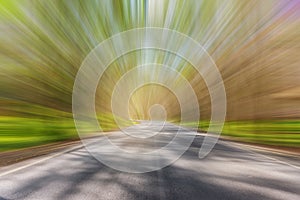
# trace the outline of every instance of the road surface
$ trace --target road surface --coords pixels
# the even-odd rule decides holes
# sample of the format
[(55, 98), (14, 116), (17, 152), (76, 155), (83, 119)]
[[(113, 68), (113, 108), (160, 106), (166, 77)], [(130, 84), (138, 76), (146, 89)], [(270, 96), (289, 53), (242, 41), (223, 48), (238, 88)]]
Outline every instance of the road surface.
[[(24, 161), (0, 169), (0, 199), (76, 199), (80, 200), (87, 199), (112, 199), (116, 200), (129, 199), (214, 199), (247, 199), (251, 200), (258, 199), (288, 199), (300, 200), (300, 163), (297, 157), (284, 156), (265, 151), (260, 153), (254, 148), (237, 143), (219, 140), (211, 153), (205, 159), (198, 160), (198, 152), (203, 140), (203, 136), (198, 135), (183, 156), (171, 165), (157, 171), (137, 174), (121, 172), (110, 168), (102, 164), (89, 154), (82, 144), (61, 152)], [(115, 138), (124, 148), (135, 146), (141, 149), (145, 145), (149, 149), (150, 144), (139, 144), (140, 138), (132, 137), (120, 137), (118, 132), (110, 134), (111, 139)], [(157, 141), (165, 141), (163, 134), (176, 134), (176, 127), (168, 124), (168, 128), (155, 136)], [(151, 136), (152, 128), (145, 129), (142, 123), (133, 128)]]

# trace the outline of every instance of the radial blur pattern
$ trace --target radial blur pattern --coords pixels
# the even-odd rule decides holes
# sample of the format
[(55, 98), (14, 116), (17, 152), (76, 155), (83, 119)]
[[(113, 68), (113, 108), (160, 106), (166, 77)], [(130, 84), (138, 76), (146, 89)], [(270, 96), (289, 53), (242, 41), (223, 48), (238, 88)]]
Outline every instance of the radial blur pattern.
[[(116, 34), (136, 28), (154, 27), (174, 30), (184, 34), (201, 44), (216, 63), (223, 79), (227, 98), (227, 112), (226, 119), (229, 124), (224, 126), (224, 134), (234, 135), (236, 131), (249, 136), (249, 141), (260, 142), (254, 134), (277, 134), (276, 139), (260, 141), (265, 143), (291, 145), (277, 135), (287, 134), (288, 139), (292, 140), (292, 145), (300, 145), (299, 131), (300, 101), (300, 0), (251, 0), (247, 1), (229, 0), (192, 0), (188, 1), (174, 0), (149, 0), (139, 1), (125, 0), (109, 1), (58, 0), (14, 1), (0, 0), (0, 120), (1, 124), (0, 141), (1, 151), (75, 137), (72, 116), (72, 94), (75, 77), (84, 59), (98, 44)], [(205, 80), (189, 62), (172, 53), (153, 49), (133, 51), (118, 58), (107, 69), (99, 82), (96, 94), (96, 103), (97, 117), (105, 130), (112, 130), (116, 128), (114, 117), (123, 120), (122, 116), (113, 116), (111, 106), (111, 99), (115, 85), (124, 74), (137, 66), (147, 63), (157, 63), (168, 66), (175, 70), (189, 82), (194, 90), (198, 100), (203, 129), (206, 127), (205, 122), (211, 118), (211, 99)], [(129, 102), (129, 114), (131, 119), (150, 119), (149, 110), (156, 103), (164, 106), (169, 121), (177, 122), (180, 117), (180, 106), (174, 94), (167, 88), (152, 83), (136, 90), (132, 95)], [(153, 69), (137, 78), (155, 77), (164, 79)], [(124, 42), (114, 42), (107, 51), (114, 52), (123, 47)], [(183, 46), (181, 51), (189, 51), (189, 46)], [(124, 119), (125, 126), (132, 123)], [(171, 37), (169, 42), (175, 43)], [(238, 124), (245, 121), (244, 125)]]

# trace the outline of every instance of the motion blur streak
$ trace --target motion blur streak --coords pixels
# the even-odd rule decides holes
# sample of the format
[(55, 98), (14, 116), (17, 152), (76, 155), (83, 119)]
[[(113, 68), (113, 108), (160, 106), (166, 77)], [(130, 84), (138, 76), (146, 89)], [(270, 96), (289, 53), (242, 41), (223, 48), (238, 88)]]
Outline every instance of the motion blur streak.
[[(111, 1), (70, 1), (64, 0), (14, 1), (0, 0), (0, 92), (0, 151), (31, 146), (65, 139), (76, 138), (72, 116), (72, 91), (76, 73), (87, 54), (101, 42), (115, 34), (135, 28), (156, 27), (172, 29), (187, 35), (201, 44), (213, 58), (219, 69), (223, 78), (227, 95), (227, 121), (224, 127), (223, 134), (254, 142), (290, 146), (300, 146), (300, 83), (299, 79), (300, 75), (300, 0), (254, 0), (244, 1), (230, 0), (226, 1), (220, 0), (201, 1), (197, 0), (183, 1), (179, 0)], [(121, 75), (138, 65), (151, 62), (167, 65), (178, 71), (190, 82), (196, 93), (200, 106), (201, 121), (192, 123), (199, 123), (200, 129), (206, 130), (211, 114), (209, 93), (204, 81), (191, 65), (176, 55), (156, 50), (142, 50), (132, 52), (117, 59), (105, 73), (99, 84), (96, 98), (97, 114), (104, 130), (111, 130), (117, 128), (111, 112), (110, 104), (113, 87)], [(130, 101), (132, 119), (149, 118), (146, 111), (155, 103), (163, 104), (166, 108), (168, 119), (175, 122), (180, 115), (177, 102), (167, 89), (154, 85), (147, 85), (134, 93)], [(115, 51), (121, 47), (122, 43), (116, 43), (107, 51)], [(130, 125), (132, 123), (124, 120), (124, 124)], [(148, 76), (159, 76), (154, 73)]]

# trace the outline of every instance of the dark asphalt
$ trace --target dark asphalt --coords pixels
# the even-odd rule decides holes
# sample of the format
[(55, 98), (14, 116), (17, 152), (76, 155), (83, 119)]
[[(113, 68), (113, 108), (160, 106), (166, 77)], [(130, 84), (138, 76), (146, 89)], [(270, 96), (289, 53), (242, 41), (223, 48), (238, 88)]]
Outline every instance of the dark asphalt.
[[(67, 152), (62, 152), (58, 155), (50, 155), (29, 160), (9, 166), (0, 169), (0, 199), (59, 199), (112, 199), (116, 200), (129, 199), (170, 199), (174, 200), (203, 199), (226, 199), (230, 200), (239, 199), (269, 199), (300, 200), (300, 159), (279, 155), (268, 152), (264, 154), (248, 147), (231, 142), (219, 141), (213, 150), (206, 158), (198, 160), (198, 152), (204, 137), (199, 135), (194, 140), (191, 146), (182, 157), (170, 166), (157, 171), (139, 174), (120, 172), (105, 166), (91, 156), (84, 147), (78, 146)], [(135, 144), (134, 139), (121, 142), (124, 148), (127, 143), (130, 148)], [(117, 134), (113, 133), (109, 136), (112, 138)]]

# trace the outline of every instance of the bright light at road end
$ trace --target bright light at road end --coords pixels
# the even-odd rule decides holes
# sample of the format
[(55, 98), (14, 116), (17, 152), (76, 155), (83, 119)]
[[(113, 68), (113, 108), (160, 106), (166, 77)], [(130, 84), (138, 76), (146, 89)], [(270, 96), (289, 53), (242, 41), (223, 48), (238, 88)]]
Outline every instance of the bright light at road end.
[(149, 114), (152, 121), (161, 121), (165, 122), (167, 117), (166, 115), (167, 115), (166, 111), (162, 105), (158, 104), (155, 104), (151, 106), (149, 110)]
[[(122, 171), (137, 173), (142, 173), (157, 170), (169, 165), (176, 161), (190, 146), (195, 136), (198, 125), (194, 126), (189, 134), (181, 134), (184, 128), (179, 127), (174, 138), (171, 138), (168, 144), (158, 149), (146, 152), (132, 151), (123, 150), (120, 145), (113, 143), (107, 136), (102, 137), (91, 143), (91, 140), (84, 137), (85, 124), (88, 123), (100, 132), (103, 131), (100, 126), (96, 117), (95, 104), (95, 95), (99, 81), (104, 73), (115, 60), (131, 52), (142, 50), (155, 49), (169, 54), (173, 54), (191, 64), (195, 69), (203, 78), (209, 91), (211, 99), (211, 124), (208, 129), (209, 134), (205, 137), (199, 152), (199, 157), (204, 158), (212, 149), (216, 143), (221, 132), (225, 118), (226, 112), (226, 96), (222, 78), (214, 62), (203, 47), (193, 39), (183, 34), (173, 30), (160, 28), (143, 28), (139, 29), (134, 29), (117, 34), (102, 42), (93, 50), (86, 57), (79, 70), (74, 84), (73, 95), (73, 111), (74, 119), (78, 133), (87, 150), (98, 160), (109, 167)], [(114, 115), (130, 120), (131, 117), (128, 112), (128, 103), (133, 91), (142, 86), (148, 84), (157, 84), (168, 89), (174, 93), (180, 105), (180, 114), (181, 112), (180, 124), (188, 122), (192, 122), (199, 121), (200, 114), (196, 93), (188, 81), (183, 77), (179, 71), (163, 64), (151, 62), (151, 58), (145, 61), (135, 68), (123, 74), (115, 86), (111, 102), (112, 110)], [(158, 124), (163, 133), (165, 123)], [(123, 96), (117, 99), (114, 95)], [(120, 127), (125, 133), (127, 130)]]

